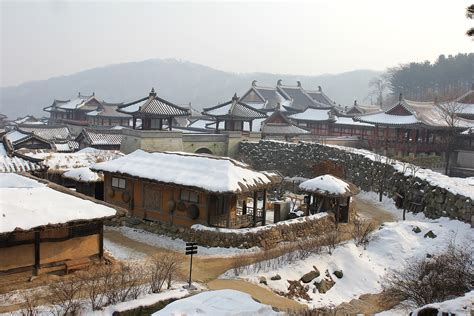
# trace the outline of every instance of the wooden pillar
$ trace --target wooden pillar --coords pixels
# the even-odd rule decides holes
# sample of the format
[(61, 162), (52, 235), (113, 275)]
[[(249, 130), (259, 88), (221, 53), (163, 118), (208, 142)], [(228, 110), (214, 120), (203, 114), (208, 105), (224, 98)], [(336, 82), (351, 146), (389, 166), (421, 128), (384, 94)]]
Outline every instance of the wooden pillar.
[(249, 132), (252, 132), (252, 126), (253, 122), (251, 119), (249, 122)]
[(168, 120), (169, 124), (168, 122), (168, 128), (170, 132), (172, 129), (172, 119), (171, 116)]
[(215, 130), (216, 134), (219, 133), (219, 120), (216, 119), (216, 129)]
[(159, 130), (163, 130), (163, 119), (161, 118), (160, 117), (159, 124), (160, 122), (159, 126)]
[(226, 203), (227, 209), (227, 216), (226, 227), (229, 228), (230, 228), (231, 216), (231, 212), (230, 203)]
[(265, 226), (266, 224), (266, 204), (267, 200), (266, 198), (267, 194), (267, 190), (265, 188), (263, 191), (263, 199), (262, 216), (262, 226)]
[(247, 198), (245, 197), (244, 201), (243, 199), (242, 211), (242, 215), (246, 215), (247, 213)]
[(35, 230), (34, 233), (34, 257), (35, 259), (34, 270), (35, 275), (38, 275), (40, 267), (40, 232), (39, 230)]
[(133, 121), (132, 119), (133, 123), (133, 129), (136, 129), (136, 117), (133, 117)]
[(340, 224), (339, 223), (340, 211), (340, 204), (339, 199), (336, 199), (336, 225)]
[(102, 220), (99, 224), (99, 258), (102, 259), (103, 257), (104, 250), (103, 243), (104, 232), (103, 231), (103, 224)]
[(257, 191), (255, 191), (253, 197), (253, 226), (256, 227), (257, 219), (257, 200), (258, 196)]
[(311, 193), (309, 193), (308, 197), (307, 195), (306, 207), (305, 216), (309, 216), (310, 212), (310, 207), (311, 197)]

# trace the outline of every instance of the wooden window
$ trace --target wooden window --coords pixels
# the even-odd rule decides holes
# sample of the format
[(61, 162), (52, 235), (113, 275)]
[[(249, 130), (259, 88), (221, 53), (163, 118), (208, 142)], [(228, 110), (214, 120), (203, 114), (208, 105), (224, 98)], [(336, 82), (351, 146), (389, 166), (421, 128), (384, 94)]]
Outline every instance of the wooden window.
[(183, 201), (194, 203), (198, 203), (199, 201), (199, 195), (197, 192), (188, 190), (182, 189), (180, 193), (180, 200)]
[(113, 177), (112, 178), (112, 187), (121, 189), (125, 189), (126, 187), (126, 180), (121, 178)]

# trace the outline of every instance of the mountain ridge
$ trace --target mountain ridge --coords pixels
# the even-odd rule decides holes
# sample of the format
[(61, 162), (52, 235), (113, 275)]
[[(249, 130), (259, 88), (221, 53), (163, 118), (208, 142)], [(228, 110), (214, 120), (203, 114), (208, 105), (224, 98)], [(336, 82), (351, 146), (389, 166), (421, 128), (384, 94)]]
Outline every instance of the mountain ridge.
[(110, 102), (123, 102), (132, 101), (147, 95), (153, 86), (160, 96), (177, 104), (187, 104), (191, 102), (195, 108), (200, 109), (223, 102), (231, 98), (234, 93), (241, 95), (248, 90), (253, 80), (257, 80), (259, 85), (274, 86), (280, 78), (284, 84), (295, 85), (297, 80), (301, 81), (304, 88), (310, 90), (316, 90), (318, 85), (323, 87), (324, 92), (338, 104), (351, 105), (356, 98), (361, 104), (369, 92), (368, 82), (375, 76), (380, 75), (380, 71), (363, 69), (350, 71), (337, 74), (307, 75), (279, 74), (261, 72), (251, 73), (237, 73), (220, 70), (207, 66), (191, 62), (174, 59), (147, 59), (147, 60), (107, 65), (84, 70), (73, 74), (53, 77), (48, 79), (29, 81), (16, 86), (0, 87), (0, 113), (12, 118), (29, 114), (40, 116), (47, 115), (42, 109), (52, 103), (54, 99), (71, 99), (80, 92), (87, 95), (94, 92), (98, 98)]

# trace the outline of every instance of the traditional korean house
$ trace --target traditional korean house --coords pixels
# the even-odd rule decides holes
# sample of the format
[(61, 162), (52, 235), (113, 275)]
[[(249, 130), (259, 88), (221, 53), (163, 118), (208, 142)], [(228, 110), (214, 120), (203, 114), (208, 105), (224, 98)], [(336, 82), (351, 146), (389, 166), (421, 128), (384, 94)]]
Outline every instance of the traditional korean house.
[(31, 115), (27, 115), (27, 116), (20, 118), (19, 118), (14, 121), (13, 120), (14, 125), (41, 125), (45, 124), (44, 122)]
[(100, 260), (103, 256), (103, 221), (116, 215), (116, 209), (74, 196), (73, 192), (68, 194), (57, 191), (48, 186), (33, 179), (14, 174), (0, 174), (0, 209), (2, 214), (0, 229), (0, 275), (30, 271), (36, 275), (56, 271), (69, 271), (87, 266), (94, 260)]
[(4, 142), (7, 146), (11, 146), (12, 150), (29, 149), (47, 149), (49, 150), (54, 149), (54, 145), (49, 141), (38, 136), (33, 133), (23, 132), (17, 130), (13, 130), (8, 132), (2, 137)]
[(108, 103), (102, 100), (95, 110), (91, 111), (86, 114), (89, 127), (103, 127), (124, 126), (126, 127), (131, 126), (132, 115), (117, 111), (123, 103)]
[(69, 100), (54, 100), (52, 105), (44, 108), (43, 110), (50, 113), (49, 124), (69, 124), (79, 126), (88, 126), (88, 120), (86, 114), (99, 108), (102, 103), (96, 98), (94, 92), (91, 96), (82, 95), (79, 92), (77, 98)]
[(247, 131), (253, 131), (253, 121), (257, 119), (263, 119), (268, 116), (263, 111), (255, 109), (245, 103), (235, 94), (231, 100), (213, 107), (204, 108), (202, 114), (211, 117), (215, 120), (215, 132), (219, 133), (219, 124), (224, 121), (224, 131), (245, 131), (245, 123), (248, 123), (248, 127)]
[[(300, 81), (297, 81), (297, 86), (291, 86), (283, 85), (281, 80), (278, 80), (277, 85), (277, 89), (279, 93), (285, 96), (285, 99), (290, 99), (292, 104), (284, 108), (295, 111), (302, 111), (308, 108), (330, 108), (334, 105), (330, 104), (329, 106), (326, 102), (322, 103), (316, 100), (307, 92), (303, 88)], [(322, 98), (322, 94), (318, 97)]]
[(291, 100), (286, 94), (282, 94), (276, 87), (271, 87), (257, 86), (257, 81), (255, 80), (251, 83), (251, 87), (248, 91), (244, 93), (240, 99), (241, 101), (255, 109), (257, 109), (265, 112), (269, 112), (273, 111), (279, 107), (279, 105), (284, 105), (291, 106)]
[(42, 159), (38, 159), (30, 157), (14, 151), (13, 147), (2, 142), (0, 142), (0, 173), (11, 173), (34, 172), (41, 172), (47, 170), (47, 166), (42, 163)]
[(317, 109), (313, 108), (307, 108), (303, 111), (288, 115), (288, 118), (292, 121), (296, 122), (297, 126), (310, 130), (313, 135), (324, 136), (329, 136), (330, 134), (329, 124), (336, 122), (337, 117), (333, 114), (333, 110), (330, 108), (321, 108)]
[[(177, 117), (190, 115), (190, 110), (179, 106), (157, 96), (157, 95), (153, 87), (148, 96), (132, 102), (121, 105), (118, 110), (119, 112), (131, 115), (133, 123), (132, 125), (134, 129), (151, 130), (163, 130), (166, 123), (166, 125), (168, 130), (172, 131), (173, 123), (173, 119)], [(138, 120), (140, 124), (136, 124)]]
[(310, 134), (311, 133), (307, 130), (299, 127), (292, 123), (280, 109), (277, 109), (266, 119), (263, 121), (261, 129), (262, 138), (283, 139), (287, 141), (293, 137)]
[(74, 168), (67, 171), (62, 174), (62, 178), (68, 179), (72, 181), (77, 192), (93, 197), (99, 200), (104, 200), (103, 191), (103, 175), (100, 173), (94, 172), (89, 169), (89, 167), (81, 167), (79, 168)]
[(43, 139), (50, 141), (50, 142), (71, 140), (72, 138), (69, 128), (65, 125), (22, 125), (17, 125), (17, 131), (24, 133), (31, 133)]
[(79, 143), (79, 148), (82, 149), (88, 147), (99, 149), (108, 150), (120, 150), (120, 146), (123, 138), (122, 130), (114, 129), (96, 129), (84, 128), (75, 140)]
[[(191, 226), (195, 224), (202, 224), (208, 226), (238, 228), (242, 227), (255, 226), (259, 223), (265, 226), (266, 208), (266, 190), (279, 184), (282, 180), (281, 176), (272, 172), (260, 172), (250, 169), (248, 165), (226, 157), (176, 152), (158, 152), (150, 153), (138, 150), (123, 157), (106, 162), (98, 163), (91, 167), (91, 171), (102, 171), (104, 175), (104, 198), (106, 202), (128, 209), (131, 215), (140, 218), (182, 226)], [(263, 201), (259, 202), (260, 197)]]
[[(322, 87), (320, 86), (319, 85), (317, 90), (309, 90), (305, 89), (306, 93), (310, 96), (317, 102), (325, 107), (331, 107), (335, 105), (335, 102), (328, 97), (323, 91)], [(300, 82), (298, 86), (301, 86)]]
[(368, 114), (373, 113), (380, 112), (381, 108), (377, 106), (373, 106), (361, 105), (357, 103), (357, 100), (355, 100), (353, 106), (346, 110), (343, 114), (347, 116), (351, 116)]
[(351, 203), (351, 197), (359, 193), (358, 187), (347, 181), (331, 175), (327, 174), (302, 182), (299, 186), (300, 190), (309, 194), (305, 197), (306, 207), (306, 215), (322, 212), (333, 212), (335, 215), (336, 223), (345, 223), (349, 222), (354, 213)]
[[(387, 110), (364, 115), (355, 116), (354, 120), (375, 125), (373, 135), (368, 139), (370, 149), (376, 151), (383, 151), (387, 154), (401, 156), (409, 154), (426, 153), (434, 153), (441, 154), (445, 152), (447, 144), (445, 138), (450, 126), (443, 117), (443, 113), (441, 109), (442, 104), (438, 104), (434, 102), (419, 102), (404, 99), (400, 93), (399, 101)], [(460, 119), (459, 126), (459, 132), (473, 124)]]

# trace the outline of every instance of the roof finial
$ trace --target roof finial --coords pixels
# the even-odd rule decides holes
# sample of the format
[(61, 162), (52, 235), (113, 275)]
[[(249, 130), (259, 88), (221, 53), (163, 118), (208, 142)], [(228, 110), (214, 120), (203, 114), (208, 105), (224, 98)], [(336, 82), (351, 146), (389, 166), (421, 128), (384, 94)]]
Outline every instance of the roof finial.
[(399, 101), (402, 101), (403, 97), (402, 93), (400, 93), (399, 96)]
[(357, 100), (354, 100), (354, 106), (357, 106)]
[(156, 93), (154, 88), (153, 86), (150, 92), (149, 96), (156, 96)]
[(234, 93), (234, 95), (232, 99), (233, 101), (237, 101), (239, 99), (236, 93)]
[(94, 93), (93, 91), (92, 96), (95, 96), (95, 92)]
[(282, 84), (282, 79), (279, 79), (277, 82), (277, 86), (281, 86)]
[(318, 91), (321, 92), (322, 92), (322, 88), (319, 84), (318, 86)]
[(257, 82), (257, 80), (253, 80), (252, 82), (252, 86), (255, 87)]
[(281, 108), (281, 104), (282, 103), (278, 102), (277, 101), (276, 110), (280, 110)]
[(78, 97), (81, 97), (81, 93), (79, 91), (78, 93)]
[(300, 87), (301, 87), (301, 82), (299, 81), (297, 81), (297, 86)]

